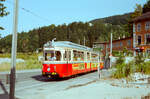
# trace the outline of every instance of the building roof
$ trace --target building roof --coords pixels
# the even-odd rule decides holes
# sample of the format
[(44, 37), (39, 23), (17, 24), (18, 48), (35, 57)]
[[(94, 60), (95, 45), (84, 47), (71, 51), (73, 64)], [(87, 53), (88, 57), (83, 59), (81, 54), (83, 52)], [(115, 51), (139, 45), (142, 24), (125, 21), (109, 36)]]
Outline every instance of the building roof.
[(108, 42), (94, 42), (94, 44), (106, 44)]
[[(112, 42), (123, 41), (121, 40), (133, 39), (133, 37), (128, 37), (126, 38), (119, 39), (117, 40), (113, 40)], [(110, 42), (94, 42), (94, 44), (105, 44), (110, 43)]]
[(150, 19), (150, 12), (148, 12), (141, 15), (142, 16), (136, 17), (134, 20), (133, 18), (133, 22), (135, 22), (143, 20)]

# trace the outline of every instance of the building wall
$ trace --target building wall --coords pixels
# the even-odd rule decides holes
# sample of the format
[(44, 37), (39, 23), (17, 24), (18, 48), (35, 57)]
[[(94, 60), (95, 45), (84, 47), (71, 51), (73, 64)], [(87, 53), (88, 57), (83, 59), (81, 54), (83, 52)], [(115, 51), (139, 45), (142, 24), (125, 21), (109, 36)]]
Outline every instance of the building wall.
[[(150, 50), (150, 44), (146, 44), (146, 34), (150, 34), (150, 28), (148, 30), (146, 30), (146, 22), (150, 22), (150, 19), (147, 19), (147, 20), (141, 20), (141, 21), (137, 21), (133, 23), (135, 24), (135, 27), (134, 28), (135, 28), (135, 32), (134, 33), (136, 34), (136, 47), (139, 47), (139, 48), (144, 47), (145, 50), (144, 51)], [(141, 36), (141, 44), (140, 45), (138, 45), (138, 36)], [(141, 24), (141, 28), (140, 31), (138, 31), (138, 24)], [(149, 26), (150, 27), (150, 26)]]
[[(149, 35), (150, 37), (150, 14), (143, 14), (142, 17), (141, 15), (139, 19), (138, 16), (136, 20), (134, 20), (133, 25), (133, 37), (121, 39), (122, 40), (117, 40), (113, 41), (113, 49), (111, 50), (116, 51), (121, 51), (125, 48), (129, 49), (127, 50), (131, 50), (133, 51), (137, 48), (144, 48), (144, 52), (146, 52), (150, 53), (150, 40), (149, 38), (149, 42), (147, 45), (146, 40), (146, 35)], [(108, 54), (110, 51), (110, 42), (106, 42), (108, 43), (104, 43), (100, 46), (103, 46), (103, 48), (102, 52), (105, 57), (107, 51)], [(138, 44), (138, 36), (141, 36), (141, 44)], [(147, 31), (146, 27), (146, 23), (149, 22), (149, 28)], [(135, 45), (133, 49), (133, 38), (136, 38), (134, 39), (135, 41)], [(130, 46), (128, 43), (129, 39), (131, 41)], [(138, 26), (139, 28), (139, 23), (140, 25), (140, 30), (139, 30)]]
[[(127, 48), (129, 50), (133, 50), (133, 38), (131, 37), (132, 38), (127, 38), (119, 40), (116, 40), (112, 42), (112, 50), (115, 51), (121, 51), (125, 48)], [(110, 47), (110, 43), (107, 43), (106, 46), (108, 46), (109, 44), (109, 47), (107, 47), (107, 51), (110, 52)], [(105, 50), (106, 50), (106, 49), (105, 48)]]
[[(127, 48), (129, 50), (133, 50), (133, 39), (131, 36), (130, 38), (126, 38), (118, 40), (113, 41), (112, 44), (112, 50), (115, 51), (121, 51), (125, 48)], [(110, 54), (110, 42), (106, 43), (101, 43), (97, 44), (99, 43), (95, 44), (97, 46), (101, 46), (99, 45), (103, 46), (103, 48), (102, 52), (105, 57), (106, 53)]]

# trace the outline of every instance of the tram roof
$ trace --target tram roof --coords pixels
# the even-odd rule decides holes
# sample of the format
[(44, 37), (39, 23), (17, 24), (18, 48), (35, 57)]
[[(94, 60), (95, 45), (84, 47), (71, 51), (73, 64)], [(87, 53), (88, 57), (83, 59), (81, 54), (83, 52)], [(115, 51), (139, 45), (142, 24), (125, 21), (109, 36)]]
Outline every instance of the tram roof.
[(74, 43), (73, 43), (69, 41), (58, 41), (54, 42), (47, 42), (45, 45), (44, 43), (44, 47), (65, 47), (77, 49), (81, 50), (85, 50), (92, 51), (92, 48), (91, 48), (81, 45)]

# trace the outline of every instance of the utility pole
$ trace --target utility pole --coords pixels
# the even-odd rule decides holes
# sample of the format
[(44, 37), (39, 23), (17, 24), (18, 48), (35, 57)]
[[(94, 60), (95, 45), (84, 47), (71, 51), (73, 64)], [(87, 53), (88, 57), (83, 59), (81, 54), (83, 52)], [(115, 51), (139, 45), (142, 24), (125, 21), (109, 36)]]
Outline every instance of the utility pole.
[(133, 24), (133, 54), (135, 58), (136, 54), (136, 50), (135, 52), (136, 44), (136, 37), (135, 28), (135, 24)]
[(15, 86), (16, 72), (16, 60), (17, 46), (17, 36), (18, 22), (18, 0), (14, 0), (14, 10), (13, 25), (13, 31), (12, 40), (12, 44), (11, 59), (11, 67), (10, 82), (10, 88), (9, 99), (15, 99)]
[(109, 55), (110, 59), (110, 69), (112, 66), (111, 60), (112, 54), (112, 32), (111, 34), (111, 38), (110, 42), (111, 40), (110, 45), (110, 57)]
[(133, 50), (134, 54), (134, 58), (136, 55), (136, 53), (135, 49), (136, 45), (135, 46), (136, 40), (136, 35), (137, 34), (133, 33), (133, 48), (134, 52)]
[(101, 62), (100, 58), (101, 58), (99, 53), (98, 58), (98, 68), (97, 66), (98, 72), (98, 76), (100, 80), (100, 62)]

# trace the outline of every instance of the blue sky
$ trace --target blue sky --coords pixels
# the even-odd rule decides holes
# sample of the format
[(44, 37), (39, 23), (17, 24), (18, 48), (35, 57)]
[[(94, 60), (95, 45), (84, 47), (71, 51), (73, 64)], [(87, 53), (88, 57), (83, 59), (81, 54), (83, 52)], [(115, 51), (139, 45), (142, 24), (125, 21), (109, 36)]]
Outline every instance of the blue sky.
[[(134, 11), (135, 6), (136, 8), (136, 3), (143, 5), (145, 2), (146, 4), (146, 0), (19, 0), (19, 7), (18, 32), (27, 31), (32, 30), (32, 29), (53, 24), (57, 25), (66, 23), (67, 24), (75, 21), (80, 22), (78, 21), (86, 22), (94, 19), (106, 17), (119, 14), (122, 14)], [(7, 7), (7, 11), (11, 12), (10, 13), (8, 16), (1, 18), (0, 19), (0, 26), (2, 26), (6, 29), (4, 30), (0, 30), (0, 33), (2, 36), (3, 37), (7, 35), (12, 34), (13, 14), (13, 0), (6, 0), (5, 4)], [(37, 15), (34, 15), (23, 10), (20, 8), (24, 8), (30, 11)]]

